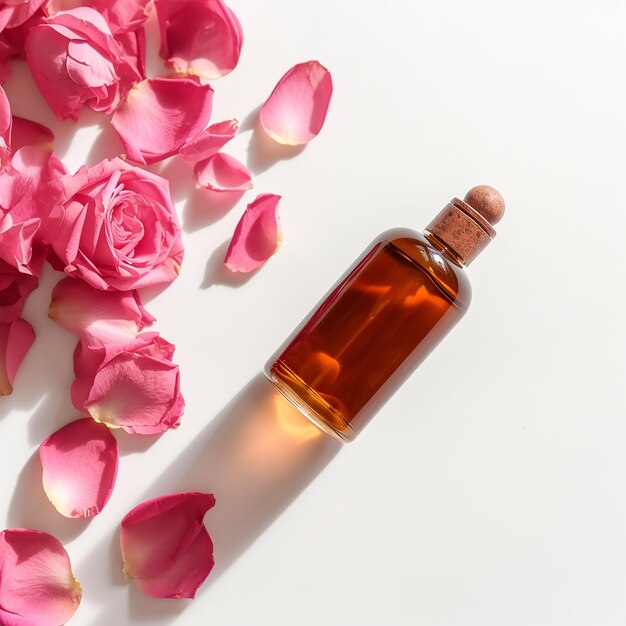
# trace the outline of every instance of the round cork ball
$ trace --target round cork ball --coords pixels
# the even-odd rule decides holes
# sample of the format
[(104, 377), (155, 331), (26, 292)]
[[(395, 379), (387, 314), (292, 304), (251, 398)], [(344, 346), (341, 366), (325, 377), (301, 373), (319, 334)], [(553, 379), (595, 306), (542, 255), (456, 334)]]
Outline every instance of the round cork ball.
[(480, 185), (474, 187), (468, 191), (463, 200), (485, 218), (489, 223), (493, 225), (500, 221), (504, 213), (505, 207), (505, 203), (501, 194), (493, 187), (486, 185)]

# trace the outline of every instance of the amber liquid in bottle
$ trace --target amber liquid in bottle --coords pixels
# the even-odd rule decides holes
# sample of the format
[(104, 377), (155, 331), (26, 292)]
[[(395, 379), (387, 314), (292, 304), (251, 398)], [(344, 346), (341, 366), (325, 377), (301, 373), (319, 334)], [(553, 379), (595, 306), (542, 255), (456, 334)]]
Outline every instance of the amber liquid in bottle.
[(461, 258), (434, 234), (395, 229), (381, 235), (331, 290), (312, 314), (268, 362), (265, 373), (281, 392), (286, 396), (308, 417), (329, 433), (345, 441), (352, 440), (387, 400), (465, 313), (470, 302), (471, 292)]

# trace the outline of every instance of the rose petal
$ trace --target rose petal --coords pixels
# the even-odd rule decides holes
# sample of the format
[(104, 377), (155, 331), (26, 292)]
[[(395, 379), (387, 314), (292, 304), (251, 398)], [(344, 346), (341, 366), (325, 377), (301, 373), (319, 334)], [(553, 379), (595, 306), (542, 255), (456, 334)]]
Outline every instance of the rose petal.
[(114, 34), (123, 33), (136, 30), (146, 22), (153, 0), (87, 0), (84, 4), (93, 8), (102, 14)]
[(232, 119), (211, 125), (189, 140), (185, 144), (180, 150), (179, 154), (186, 160), (193, 162), (199, 161), (207, 158), (215, 154), (228, 142), (237, 134), (239, 123), (237, 119)]
[(107, 355), (95, 374), (87, 400), (83, 406), (95, 420), (113, 428), (121, 428), (131, 434), (149, 435), (158, 434), (179, 426), (185, 405), (180, 389), (180, 376), (178, 366), (171, 362), (172, 350), (166, 349), (162, 341), (155, 341), (154, 333), (146, 333), (124, 347), (113, 348), (113, 356)]
[(0, 205), (7, 213), (3, 216), (0, 210), (0, 258), (21, 271), (35, 276), (39, 275), (48, 249), (44, 244), (42, 225), (54, 204), (54, 194), (51, 188), (59, 177), (66, 172), (65, 167), (58, 157), (48, 149), (27, 145), (14, 152), (10, 168), (0, 172)]
[(160, 497), (143, 503), (128, 513), (122, 522), (121, 543), (125, 575), (134, 581), (144, 593), (157, 598), (193, 598), (198, 588), (204, 581), (213, 567), (213, 545), (203, 522), (206, 512), (215, 505), (214, 495), (193, 492)]
[(38, 277), (28, 274), (24, 274), (14, 267), (3, 261), (0, 261), (0, 323), (14, 322), (19, 319), (30, 292), (37, 288), (39, 281)]
[(219, 192), (223, 191), (228, 192), (243, 191), (253, 188), (252, 176), (248, 168), (232, 156), (219, 152), (208, 158), (197, 163), (194, 170), (196, 180), (200, 186)]
[(83, 411), (93, 385), (93, 381), (98, 369), (106, 357), (106, 347), (89, 347), (83, 341), (79, 341), (74, 351), (73, 360), (75, 378), (71, 385), (70, 394), (72, 403), (79, 411)]
[(214, 80), (227, 74), (235, 68), (239, 60), (243, 39), (241, 25), (235, 14), (220, 0), (157, 0), (155, 4), (161, 32), (161, 55), (166, 61), (167, 66), (175, 72), (199, 76), (207, 80)]
[(110, 342), (99, 346), (90, 346), (81, 340), (77, 345), (73, 355), (74, 369), (76, 377), (71, 387), (71, 397), (73, 405), (80, 411), (84, 411), (85, 407), (94, 384), (94, 380), (100, 368), (104, 367), (112, 358), (122, 352), (153, 357), (170, 362), (172, 361), (175, 349), (174, 345), (161, 338), (157, 332), (146, 332), (131, 340), (121, 343)]
[(254, 201), (250, 203), (236, 227), (234, 234), (225, 256), (225, 264), (228, 269), (234, 272), (250, 272), (262, 266), (280, 247), (282, 240), (282, 236), (278, 213), (278, 206), (281, 196), (273, 194), (261, 194)]
[(48, 150), (52, 150), (54, 142), (54, 135), (49, 128), (39, 123), (16, 116), (13, 116), (12, 125), (13, 123), (11, 138), (11, 147), (14, 152), (27, 145), (34, 146)]
[(197, 135), (207, 124), (211, 113), (213, 89), (208, 85), (203, 85), (192, 79), (168, 78), (152, 78), (139, 83), (130, 91), (126, 100), (113, 115), (112, 124), (124, 144), (128, 158), (144, 164), (154, 163), (178, 152), (188, 139)]
[(9, 529), (0, 533), (0, 624), (18, 624), (22, 626), (46, 626), (64, 624), (73, 616), (80, 603), (82, 595), (81, 587), (72, 572), (69, 557), (60, 542), (49, 534), (26, 529)]
[(135, 76), (131, 84), (136, 84), (146, 78), (145, 65), (146, 50), (145, 47), (145, 27), (140, 27), (139, 29), (126, 32), (121, 32), (115, 35), (115, 39), (122, 51), (122, 57), (126, 63), (133, 69)]
[(11, 395), (13, 388), (13, 384), (17, 371), (25, 356), (35, 340), (35, 334), (31, 325), (23, 319), (18, 320), (10, 323), (0, 323), (0, 396), (5, 395)]
[(10, 150), (11, 142), (12, 116), (11, 113), (10, 104), (4, 90), (0, 86), (0, 165), (6, 165), (10, 160), (11, 148)]
[(40, 446), (39, 453), (43, 471), (42, 479), (45, 492), (50, 501), (61, 514), (70, 518), (82, 517), (89, 518), (100, 513), (110, 498), (117, 475), (118, 465), (118, 449), (116, 440), (107, 427), (94, 421), (90, 418), (84, 418), (70, 423), (47, 438)]
[(28, 145), (14, 151), (10, 166), (0, 171), (0, 210), (0, 237), (0, 257), (24, 273), (39, 274), (43, 260), (44, 249), (37, 245), (41, 239), (41, 218), (45, 217), (52, 205), (52, 197), (49, 188), (60, 175), (66, 171), (64, 165), (50, 150)]
[(286, 145), (299, 145), (307, 143), (320, 132), (326, 117), (333, 89), (331, 76), (327, 69), (315, 60), (294, 66), (282, 77), (260, 110), (260, 122), (265, 131), (277, 142)]
[(65, 278), (58, 282), (52, 293), (49, 317), (71, 332), (77, 335), (89, 347), (96, 347), (114, 343), (125, 343), (134, 338), (143, 328), (152, 324), (155, 320), (142, 305), (136, 291), (120, 292), (111, 292), (98, 290), (77, 279)]
[(33, 268), (30, 266), (32, 258), (34, 239), (42, 221), (38, 218), (34, 218), (22, 220), (10, 213), (3, 214), (0, 210), (0, 259), (19, 269), (22, 273), (34, 274)]
[[(14, 148), (11, 164), (13, 170), (14, 178), (12, 186), (6, 190), (0, 190), (0, 198), (4, 206), (8, 206), (11, 215), (22, 220), (37, 218), (45, 221), (54, 204), (55, 197), (54, 188), (61, 177), (67, 174), (67, 169), (63, 163), (50, 148), (45, 148), (33, 145), (26, 145), (18, 149)], [(43, 233), (37, 232), (37, 236), (40, 240)]]

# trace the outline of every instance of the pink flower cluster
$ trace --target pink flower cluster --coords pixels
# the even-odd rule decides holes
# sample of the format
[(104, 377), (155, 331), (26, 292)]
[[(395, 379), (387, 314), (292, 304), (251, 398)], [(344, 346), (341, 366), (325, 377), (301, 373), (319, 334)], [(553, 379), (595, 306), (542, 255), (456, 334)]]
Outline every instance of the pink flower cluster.
[[(11, 394), (19, 366), (36, 338), (32, 326), (21, 317), (27, 297), (37, 287), (44, 260), (67, 275), (54, 288), (49, 316), (77, 337), (71, 400), (81, 416), (48, 437), (39, 447), (43, 489), (58, 512), (69, 518), (88, 518), (100, 513), (109, 500), (116, 481), (119, 459), (115, 429), (134, 435), (156, 435), (179, 426), (185, 405), (180, 389), (180, 369), (173, 361), (175, 346), (153, 331), (143, 331), (156, 321), (142, 305), (138, 289), (171, 283), (180, 271), (184, 253), (181, 231), (167, 180), (127, 161), (147, 165), (177, 155), (193, 164), (196, 183), (211, 193), (242, 194), (253, 187), (252, 174), (244, 164), (221, 150), (239, 132), (237, 119), (210, 123), (214, 91), (211, 82), (231, 72), (239, 62), (244, 34), (236, 14), (220, 0), (0, 0), (0, 82), (10, 77), (10, 60), (23, 57), (43, 97), (59, 119), (77, 119), (84, 106), (109, 116), (126, 153), (70, 174), (53, 151), (54, 136), (47, 127), (12, 115), (6, 95), (0, 86), (0, 396)], [(213, 545), (202, 519), (215, 502), (213, 495), (194, 492), (164, 496), (139, 505), (122, 520), (121, 545), (125, 572), (146, 594), (163, 598), (192, 598), (213, 567)], [(0, 532), (0, 624), (25, 626), (66, 623), (78, 607), (83, 592), (72, 573), (68, 555), (55, 537), (32, 530), (13, 529)], [(295, 65), (282, 77), (259, 112), (259, 125), (274, 141), (290, 147), (305, 144), (322, 130), (332, 93), (331, 75), (317, 60)], [(278, 210), (280, 196), (264, 192), (249, 203), (236, 228), (224, 261), (232, 272), (253, 272), (278, 250), (282, 238)], [(153, 7), (156, 11), (167, 76), (145, 76), (145, 23)]]

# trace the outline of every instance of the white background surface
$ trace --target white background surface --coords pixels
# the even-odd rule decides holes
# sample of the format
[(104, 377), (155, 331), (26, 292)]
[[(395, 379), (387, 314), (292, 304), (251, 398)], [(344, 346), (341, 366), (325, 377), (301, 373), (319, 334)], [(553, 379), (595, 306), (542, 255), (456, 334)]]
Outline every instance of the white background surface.
[[(624, 166), (626, 159), (626, 4), (616, 1), (354, 1), (232, 0), (247, 38), (240, 65), (232, 75), (215, 83), (215, 122), (233, 115), (244, 121), (264, 100), (282, 73), (295, 63), (316, 58), (331, 68), (336, 89), (327, 123), (320, 136), (294, 158), (273, 162), (250, 125), (226, 150), (250, 164), (257, 174), (255, 191), (227, 213), (193, 187), (190, 167), (179, 161), (165, 163), (184, 227), (187, 254), (180, 279), (148, 304), (162, 335), (176, 344), (188, 408), (181, 428), (155, 440), (120, 438), (122, 454), (118, 484), (107, 509), (89, 524), (60, 518), (42, 496), (35, 451), (42, 438), (77, 416), (69, 400), (73, 338), (45, 317), (51, 290), (58, 276), (49, 270), (24, 311), (39, 335), (20, 372), (13, 397), (0, 402), (0, 507), (6, 526), (25, 526), (53, 532), (65, 543), (84, 589), (84, 601), (72, 624), (101, 626), (135, 624), (219, 625), (622, 626), (626, 621), (626, 487), (624, 231)], [(481, 182), (499, 187), (509, 205), (495, 241), (469, 269), (475, 296), (469, 314), (355, 442), (341, 449), (274, 405), (258, 375), (266, 359), (375, 234), (394, 226), (422, 228), (451, 197)], [(125, 512), (148, 497), (189, 489), (214, 491), (218, 504), (205, 520), (215, 542), (216, 568), (193, 603), (147, 599), (122, 579), (116, 529)], [(281, 193), (285, 244), (259, 273), (243, 284), (219, 270), (224, 248), (246, 204), (259, 192)], [(72, 170), (120, 151), (106, 119), (86, 111), (77, 125), (56, 122), (19, 63), (7, 89), (16, 112), (54, 127), (58, 151)]]

